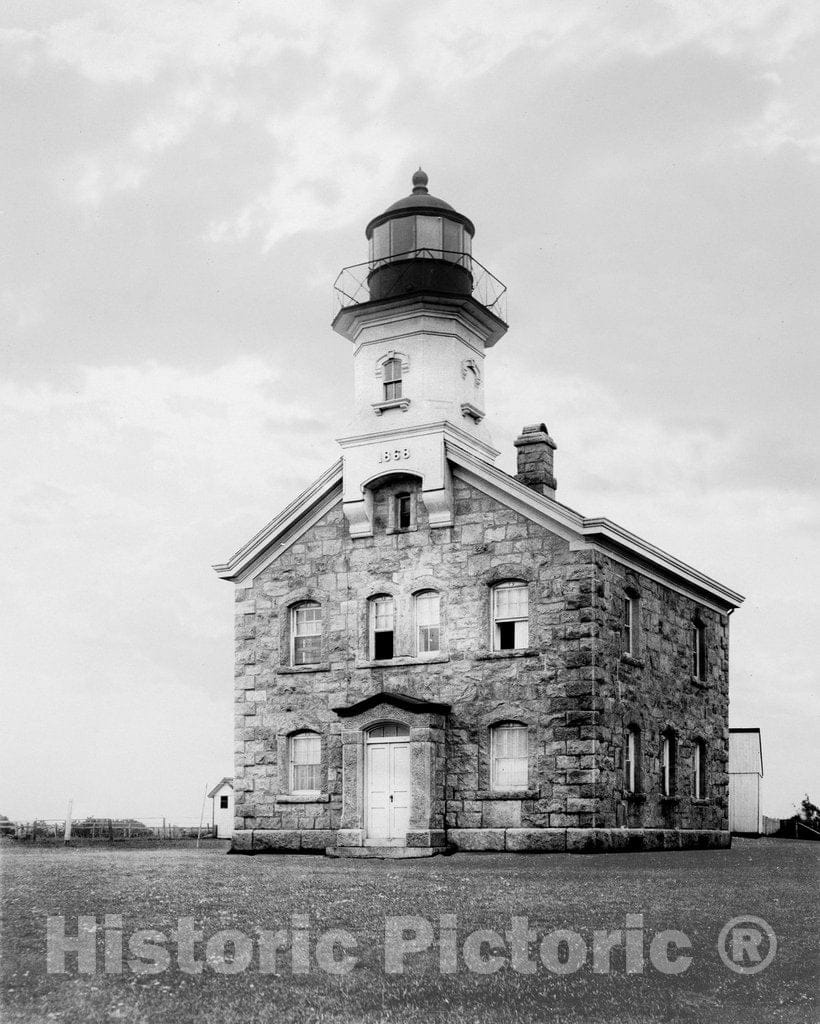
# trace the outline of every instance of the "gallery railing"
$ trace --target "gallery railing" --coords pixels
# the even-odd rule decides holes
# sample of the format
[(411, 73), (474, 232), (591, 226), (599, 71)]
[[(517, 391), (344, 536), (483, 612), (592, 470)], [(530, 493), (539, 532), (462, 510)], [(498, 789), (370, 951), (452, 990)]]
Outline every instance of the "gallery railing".
[[(399, 297), (419, 288), (419, 269), (423, 266), (430, 267), (431, 263), (440, 261), (444, 272), (448, 265), (461, 268), (461, 280), (467, 282), (464, 288), (447, 288), (443, 290), (468, 293), (505, 323), (507, 323), (506, 286), (472, 256), (466, 253), (425, 247), (411, 250), (343, 268), (334, 282), (334, 314), (341, 309), (379, 299)], [(379, 285), (376, 295), (373, 284), (378, 278)], [(391, 274), (379, 273), (388, 267)]]

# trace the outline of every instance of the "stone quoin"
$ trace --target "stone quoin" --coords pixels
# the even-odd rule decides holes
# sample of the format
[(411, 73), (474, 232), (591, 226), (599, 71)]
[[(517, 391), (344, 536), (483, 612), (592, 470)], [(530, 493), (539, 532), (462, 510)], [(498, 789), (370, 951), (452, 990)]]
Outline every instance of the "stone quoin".
[(428, 192), (426, 173), (414, 173), (412, 193), (369, 222), (369, 260), (339, 274), (334, 329), (352, 344), (354, 395), (352, 420), (339, 440), (342, 458), (216, 572), (236, 587), (235, 851), (317, 851), (347, 857), (427, 856), (447, 850), (539, 852), (727, 847), (729, 617), (743, 597), (605, 518), (585, 518), (556, 500), (555, 443), (543, 422), (524, 426), (516, 442), (516, 477), (495, 468), (496, 452), (484, 421), (485, 359), (505, 333), (504, 286), (472, 257), (473, 222)]

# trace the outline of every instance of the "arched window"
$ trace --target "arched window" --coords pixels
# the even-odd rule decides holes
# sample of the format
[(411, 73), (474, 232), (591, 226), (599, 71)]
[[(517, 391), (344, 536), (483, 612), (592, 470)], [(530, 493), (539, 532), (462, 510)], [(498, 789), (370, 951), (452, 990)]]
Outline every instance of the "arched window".
[(420, 656), (438, 653), (441, 649), (440, 624), (440, 595), (434, 591), (424, 591), (415, 595), (416, 652)]
[(705, 627), (699, 619), (695, 619), (691, 628), (691, 672), (693, 677), (698, 680), (705, 680), (707, 668), (706, 649), (706, 638)]
[(402, 398), (402, 364), (399, 358), (394, 357), (387, 360), (383, 365), (383, 373), (384, 401), (390, 401)]
[(696, 740), (694, 745), (693, 754), (693, 798), (696, 800), (703, 800), (707, 798), (706, 768), (706, 743), (702, 740)]
[(293, 735), (290, 739), (289, 750), (290, 758), (290, 792), (296, 794), (304, 794), (317, 793), (321, 790), (321, 737), (318, 733), (306, 731)]
[(394, 602), (392, 597), (388, 595), (377, 595), (369, 600), (369, 610), (370, 654), (371, 660), (388, 660), (394, 658)]
[(676, 760), (677, 756), (675, 735), (672, 730), (668, 730), (662, 735), (661, 752), (661, 789), (663, 797), (671, 797), (675, 796), (676, 780)]
[(528, 786), (528, 730), (525, 724), (514, 722), (501, 722), (490, 729), (491, 777), (491, 788), (496, 791), (523, 790)]
[(529, 642), (528, 621), (529, 617), (528, 600), (528, 584), (522, 581), (507, 581), (494, 585), (492, 592), (493, 649), (498, 651), (527, 648)]
[(322, 607), (317, 602), (307, 601), (293, 606), (290, 611), (291, 665), (297, 666), (321, 663), (322, 633)]
[(627, 793), (636, 794), (640, 792), (640, 729), (636, 726), (631, 726), (626, 730), (624, 761), (624, 787)]

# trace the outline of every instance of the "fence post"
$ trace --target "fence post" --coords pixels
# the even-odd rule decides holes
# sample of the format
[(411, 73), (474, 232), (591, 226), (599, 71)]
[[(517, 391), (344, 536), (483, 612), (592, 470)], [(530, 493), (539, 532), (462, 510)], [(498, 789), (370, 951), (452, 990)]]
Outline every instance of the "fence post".
[(206, 800), (207, 800), (208, 787), (206, 783), (203, 795), (199, 825), (196, 844), (196, 848), (199, 849), (203, 823)]
[(108, 821), (109, 839), (109, 843), (113, 845), (114, 839), (113, 824), (112, 819), (109, 818)]
[(73, 799), (70, 799), (68, 804), (64, 834), (64, 844), (68, 844), (71, 840), (72, 826), (72, 817)]

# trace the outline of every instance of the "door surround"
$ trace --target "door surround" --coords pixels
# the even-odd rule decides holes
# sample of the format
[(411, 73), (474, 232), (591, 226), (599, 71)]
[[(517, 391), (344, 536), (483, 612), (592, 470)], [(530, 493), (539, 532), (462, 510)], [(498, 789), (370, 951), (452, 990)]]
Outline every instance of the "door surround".
[(406, 847), (444, 847), (444, 808), (445, 722), (451, 705), (421, 699), (394, 692), (381, 692), (349, 705), (332, 709), (342, 721), (342, 812), (337, 841), (338, 847), (363, 847), (368, 845), (366, 795), (367, 777), (367, 734), (370, 729), (386, 724), (405, 727), (409, 738), (409, 769), (410, 795), (409, 818), (405, 841)]

